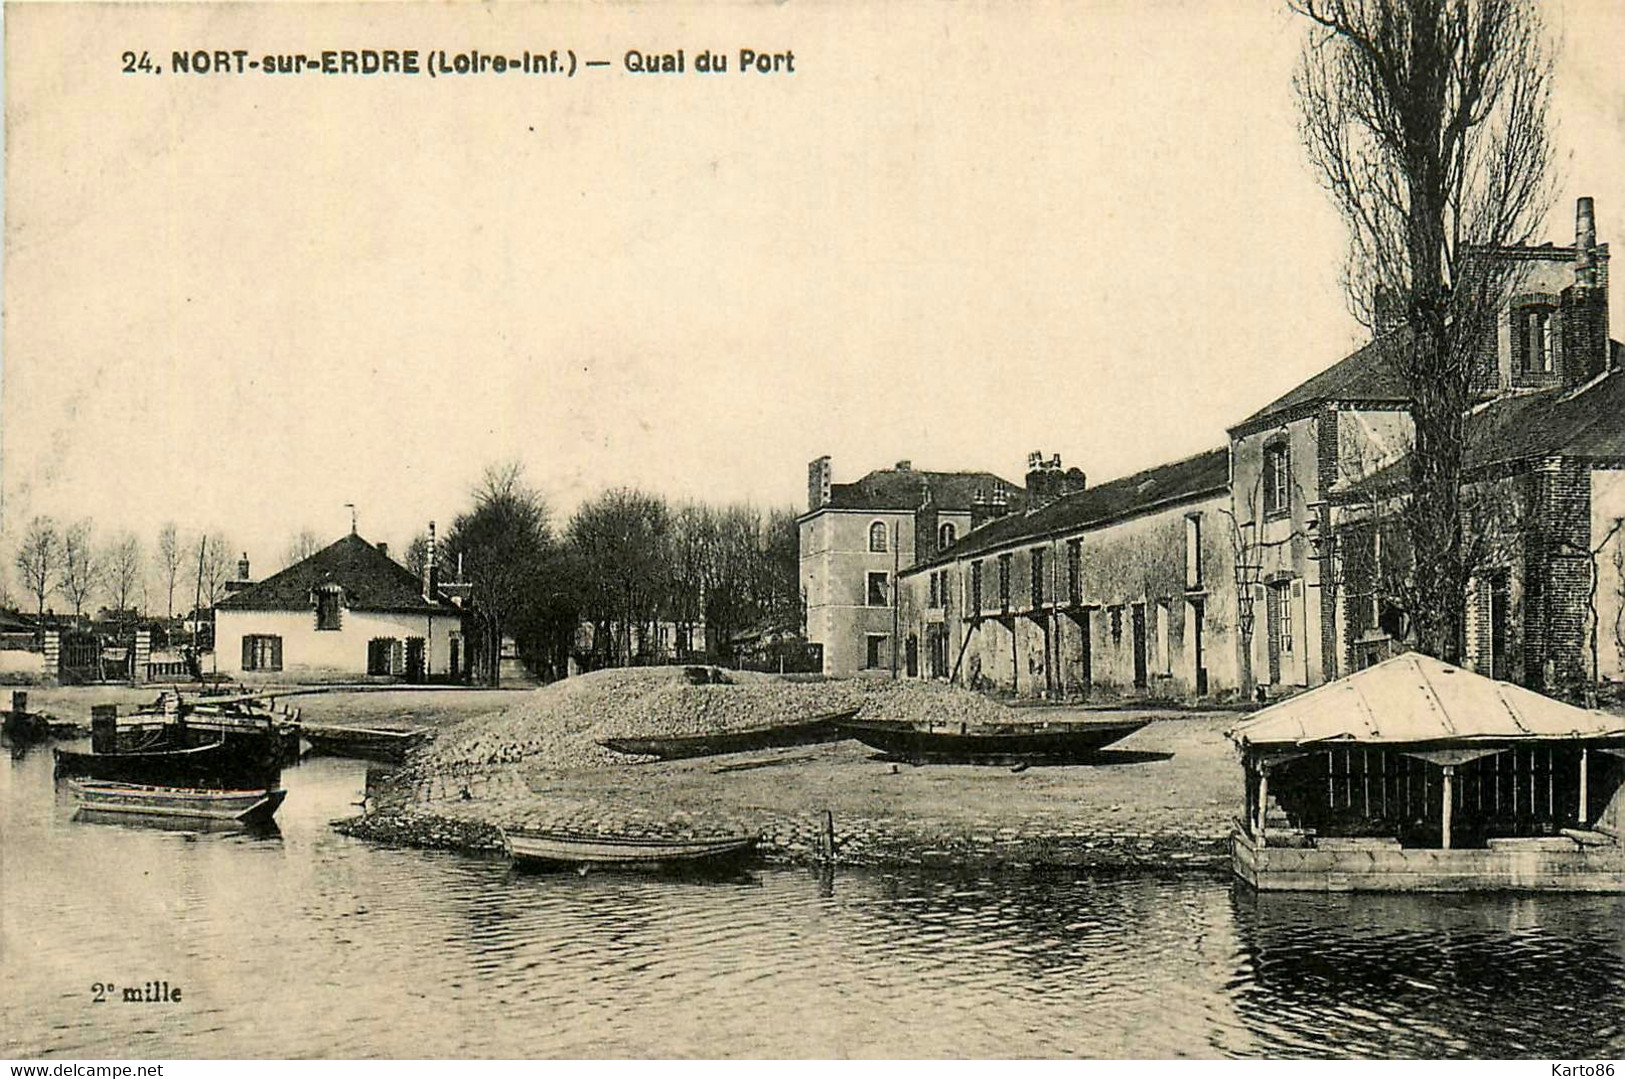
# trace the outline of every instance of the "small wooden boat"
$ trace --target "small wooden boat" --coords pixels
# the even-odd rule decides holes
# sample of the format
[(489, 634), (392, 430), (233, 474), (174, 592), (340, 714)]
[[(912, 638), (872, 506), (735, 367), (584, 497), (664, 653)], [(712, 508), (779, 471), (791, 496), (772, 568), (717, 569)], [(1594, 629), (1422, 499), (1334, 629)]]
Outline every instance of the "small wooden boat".
[(758, 836), (746, 834), (704, 838), (637, 837), (550, 831), (534, 833), (504, 833), (504, 842), (515, 863), (540, 867), (559, 866), (622, 868), (645, 868), (686, 865), (712, 865), (729, 862), (747, 856), (758, 843)]
[(843, 738), (839, 724), (856, 716), (856, 708), (822, 715), (793, 723), (742, 728), (738, 730), (693, 736), (642, 738), (620, 737), (601, 739), (598, 744), (624, 754), (656, 757), (669, 760), (710, 756), (772, 748), (837, 741)]
[(287, 796), (284, 789), (213, 790), (165, 787), (113, 782), (87, 781), (69, 781), (82, 810), (98, 813), (132, 814), (146, 817), (181, 818), (212, 821), (227, 821), (246, 824), (268, 821)]
[(300, 732), (303, 738), (310, 743), (312, 754), (373, 759), (393, 762), (402, 760), (410, 750), (422, 742), (428, 732), (420, 728), (390, 728), (306, 723), (301, 724)]
[(1150, 723), (1150, 719), (1113, 722), (1059, 722), (964, 724), (953, 727), (928, 727), (905, 722), (873, 721), (850, 721), (839, 724), (843, 733), (891, 756), (914, 761), (1009, 764), (1014, 763), (1076, 763), (1089, 761), (1101, 748), (1122, 739)]

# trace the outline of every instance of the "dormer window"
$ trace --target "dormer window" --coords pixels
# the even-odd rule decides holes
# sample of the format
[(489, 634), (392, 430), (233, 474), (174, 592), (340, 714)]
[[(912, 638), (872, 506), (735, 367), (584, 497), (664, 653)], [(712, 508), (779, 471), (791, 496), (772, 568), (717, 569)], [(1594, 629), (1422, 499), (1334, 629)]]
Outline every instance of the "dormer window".
[(325, 585), (315, 591), (316, 609), (316, 630), (337, 630), (341, 629), (342, 591), (337, 585)]
[(953, 545), (957, 537), (956, 526), (950, 522), (944, 522), (939, 529), (939, 538), (938, 542), (939, 550), (944, 550)]
[(884, 522), (877, 521), (871, 524), (869, 531), (869, 551), (882, 554), (888, 550), (887, 541), (887, 529)]

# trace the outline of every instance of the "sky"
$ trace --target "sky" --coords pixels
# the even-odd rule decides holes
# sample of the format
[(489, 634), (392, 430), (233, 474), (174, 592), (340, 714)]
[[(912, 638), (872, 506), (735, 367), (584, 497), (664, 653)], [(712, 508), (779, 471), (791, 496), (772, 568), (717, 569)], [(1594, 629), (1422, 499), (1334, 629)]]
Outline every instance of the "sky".
[[(1097, 482), (1223, 444), (1226, 428), (1363, 342), (1339, 289), (1344, 229), (1302, 155), (1290, 79), (1304, 27), (1278, 3), (1101, 1), (1075, 4), (682, 4), (670, 6), (12, 6), (6, 14), (5, 310), (0, 392), (0, 551), (35, 514), (93, 519), (102, 537), (130, 528), (149, 545), (163, 521), (225, 535), (262, 570), (277, 568), (295, 531), (342, 536), (354, 502), (361, 534), (403, 547), (431, 519), (450, 522), (489, 463), (518, 459), (562, 521), (576, 504), (610, 485), (638, 486), (674, 497), (803, 507), (807, 461), (829, 453), (838, 483), (906, 458), (922, 469), (987, 469), (1020, 481), (1029, 450), (1059, 455)], [(1555, 97), (1560, 176), (1546, 238), (1572, 243), (1574, 198), (1595, 196), (1599, 239), (1625, 234), (1624, 8), (1601, 0), (1543, 5), (1563, 36)], [(612, 64), (564, 77), (181, 76), (167, 69), (175, 48), (311, 54), (327, 48), (573, 51)], [(684, 49), (688, 73), (627, 74), (623, 55)], [(794, 52), (795, 73), (739, 73), (738, 49)], [(699, 49), (728, 53), (735, 69), (705, 76), (691, 70)], [(163, 74), (123, 74), (122, 51), (147, 50)]]

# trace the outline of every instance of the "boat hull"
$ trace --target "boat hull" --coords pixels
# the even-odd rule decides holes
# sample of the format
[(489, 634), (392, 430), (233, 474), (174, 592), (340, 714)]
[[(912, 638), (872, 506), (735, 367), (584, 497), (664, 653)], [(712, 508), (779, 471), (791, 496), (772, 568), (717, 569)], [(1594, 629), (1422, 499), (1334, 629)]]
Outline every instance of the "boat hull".
[(629, 869), (728, 864), (749, 856), (759, 840), (755, 835), (739, 835), (713, 838), (679, 839), (605, 836), (563, 832), (531, 834), (508, 834), (505, 838), (507, 849), (517, 864), (536, 867), (562, 867), (581, 866)]
[(659, 738), (627, 738), (623, 737), (600, 739), (599, 744), (614, 751), (630, 755), (651, 756), (666, 760), (695, 758), (766, 749), (838, 741), (844, 737), (840, 724), (851, 719), (855, 712), (850, 710), (821, 716), (803, 722), (751, 728), (707, 735)]
[(923, 728), (911, 724), (874, 721), (856, 721), (839, 724), (843, 733), (891, 756), (914, 761), (946, 763), (1085, 763), (1094, 758), (1100, 749), (1124, 738), (1150, 723), (1147, 719), (1121, 722), (1065, 724), (1014, 724), (995, 726), (963, 727), (957, 730)]
[(79, 778), (116, 782), (185, 788), (242, 789), (263, 789), (275, 786), (280, 774), (280, 768), (269, 763), (258, 753), (244, 754), (240, 749), (224, 741), (192, 747), (123, 752), (85, 752), (55, 749), (55, 775), (60, 778)]
[(209, 790), (89, 781), (71, 781), (70, 785), (82, 810), (98, 814), (126, 814), (149, 818), (165, 818), (251, 824), (270, 820), (287, 795), (283, 789)]

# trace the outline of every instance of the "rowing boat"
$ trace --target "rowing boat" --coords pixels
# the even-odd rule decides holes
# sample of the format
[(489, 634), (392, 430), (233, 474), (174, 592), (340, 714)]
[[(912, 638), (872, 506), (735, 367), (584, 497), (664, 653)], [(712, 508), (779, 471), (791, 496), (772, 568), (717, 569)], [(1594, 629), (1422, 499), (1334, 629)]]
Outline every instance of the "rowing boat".
[(636, 837), (550, 831), (531, 833), (504, 833), (504, 844), (516, 863), (539, 866), (581, 866), (627, 868), (643, 868), (676, 865), (716, 864), (740, 858), (750, 853), (759, 841), (755, 834), (742, 834), (705, 838)]
[(270, 820), (287, 795), (284, 789), (211, 790), (153, 786), (124, 783), (76, 780), (69, 783), (81, 809), (98, 813), (136, 814), (145, 817), (183, 818), (212, 821), (228, 821), (247, 824)]

